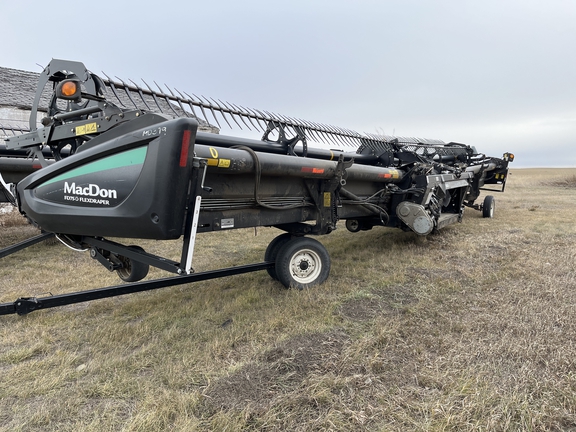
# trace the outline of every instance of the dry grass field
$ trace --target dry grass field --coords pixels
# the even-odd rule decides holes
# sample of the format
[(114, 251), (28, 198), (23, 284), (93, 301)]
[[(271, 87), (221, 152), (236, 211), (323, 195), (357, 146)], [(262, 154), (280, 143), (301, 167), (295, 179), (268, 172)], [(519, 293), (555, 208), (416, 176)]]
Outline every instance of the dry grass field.
[[(505, 193), (496, 195), (496, 218), (486, 219), (469, 208), (462, 222), (425, 238), (396, 230), (380, 228), (353, 234), (343, 227), (321, 239), (332, 257), (331, 277), (321, 286), (305, 291), (287, 290), (261, 272), (13, 316), (0, 316), (0, 431), (8, 431), (380, 431), (576, 431), (576, 169), (513, 169)], [(117, 284), (120, 280), (89, 257), (58, 244), (41, 243), (0, 260), (0, 302), (10, 302), (21, 296), (41, 296)], [(194, 262), (197, 271), (261, 261), (267, 244), (278, 232), (273, 229), (251, 229), (200, 235)], [(0, 216), (0, 249), (36, 233), (13, 213)], [(142, 247), (151, 252), (179, 259), (179, 242), (143, 242)], [(149, 277), (168, 276), (156, 270)]]

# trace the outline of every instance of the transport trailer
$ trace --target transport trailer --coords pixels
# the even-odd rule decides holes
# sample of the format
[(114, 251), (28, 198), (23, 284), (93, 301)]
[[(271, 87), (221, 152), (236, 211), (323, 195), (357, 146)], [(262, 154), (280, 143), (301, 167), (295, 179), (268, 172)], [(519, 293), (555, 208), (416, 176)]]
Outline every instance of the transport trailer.
[[(362, 134), (346, 129), (315, 123), (182, 94), (166, 93), (101, 79), (77, 62), (53, 60), (41, 76), (30, 120), (30, 131), (9, 138), (0, 158), (0, 174), (4, 175), (25, 153), (32, 156), (20, 171), (22, 178), (2, 183), (3, 190), (21, 213), (44, 232), (30, 241), (30, 245), (53, 234), (64, 244), (79, 251), (88, 251), (91, 257), (129, 284), (43, 298), (24, 298), (0, 305), (0, 314), (25, 313), (38, 309), (264, 269), (286, 287), (307, 288), (326, 281), (330, 270), (330, 255), (322, 244), (310, 236), (330, 234), (342, 219), (349, 231), (356, 232), (382, 226), (398, 228), (424, 236), (462, 219), (466, 206), (494, 216), (494, 197), (489, 195), (479, 204), (480, 191), (490, 184), (495, 192), (504, 191), (509, 165), (514, 156), (506, 152), (502, 158), (487, 157), (468, 145), (438, 141)], [(200, 233), (260, 226), (275, 227), (284, 232), (269, 243), (262, 263), (195, 274), (192, 266), (195, 238)], [(140, 246), (125, 246), (109, 239), (118, 238), (169, 240), (184, 237), (180, 262), (146, 253)], [(261, 141), (200, 132), (197, 111), (208, 121), (207, 112), (220, 125), (216, 112), (230, 127), (232, 122), (264, 133)], [(42, 119), (42, 127), (36, 128), (40, 96), (49, 82), (54, 87), (47, 116)], [(146, 276), (151, 265), (178, 275), (166, 279), (139, 282)], [(138, 108), (133, 98), (136, 93), (143, 101), (152, 100), (162, 112), (160, 100), (172, 111), (165, 113)], [(312, 141), (356, 149), (351, 152), (311, 146)], [(0, 257), (27, 247), (25, 243), (0, 251)], [(122, 107), (122, 91), (134, 102), (134, 108)]]

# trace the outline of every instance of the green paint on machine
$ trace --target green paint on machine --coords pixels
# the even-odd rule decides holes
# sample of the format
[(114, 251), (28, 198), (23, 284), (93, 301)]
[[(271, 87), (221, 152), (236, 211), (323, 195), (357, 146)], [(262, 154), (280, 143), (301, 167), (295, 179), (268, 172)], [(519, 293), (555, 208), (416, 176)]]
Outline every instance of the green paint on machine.
[(46, 186), (52, 183), (80, 176), (97, 172), (143, 164), (147, 153), (147, 146), (143, 146), (135, 149), (130, 150), (106, 157), (71, 170), (65, 173), (55, 177), (43, 183), (40, 187)]

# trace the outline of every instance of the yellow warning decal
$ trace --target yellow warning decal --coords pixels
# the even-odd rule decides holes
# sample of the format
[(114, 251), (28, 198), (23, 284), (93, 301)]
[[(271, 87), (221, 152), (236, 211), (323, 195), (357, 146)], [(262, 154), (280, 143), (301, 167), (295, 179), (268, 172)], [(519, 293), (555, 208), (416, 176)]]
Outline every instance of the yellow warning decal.
[(330, 192), (324, 192), (324, 201), (323, 206), (326, 207), (330, 207), (331, 205), (331, 196)]
[(94, 122), (93, 123), (89, 123), (81, 126), (76, 126), (75, 131), (76, 136), (94, 133), (97, 133), (97, 124), (98, 123)]
[(219, 159), (218, 163), (218, 167), (221, 168), (229, 168), (230, 166), (230, 162), (232, 162), (228, 159)]
[(210, 166), (216, 166), (217, 168), (219, 160), (217, 159), (208, 159), (207, 161), (207, 165)]

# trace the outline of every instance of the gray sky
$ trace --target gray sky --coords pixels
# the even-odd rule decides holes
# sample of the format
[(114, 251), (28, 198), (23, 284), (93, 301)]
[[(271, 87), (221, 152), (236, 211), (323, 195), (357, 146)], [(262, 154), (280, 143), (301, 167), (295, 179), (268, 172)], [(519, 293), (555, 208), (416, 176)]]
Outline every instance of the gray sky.
[[(552, 166), (576, 167), (576, 1), (572, 0), (378, 0), (299, 0), (280, 2), (269, 0), (216, 0), (110, 1), (61, 3), (24, 0), (0, 4), (2, 23), (2, 66), (39, 72), (53, 57), (81, 61), (94, 73), (135, 80), (155, 81), (191, 93), (199, 94), (246, 106), (369, 133), (381, 133), (439, 139), (475, 145), (480, 152), (499, 157), (508, 150), (516, 155), (515, 167)], [(234, 136), (240, 131), (221, 131)]]

